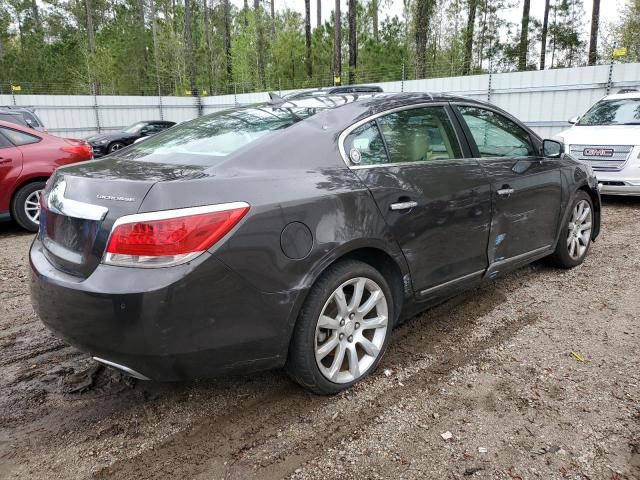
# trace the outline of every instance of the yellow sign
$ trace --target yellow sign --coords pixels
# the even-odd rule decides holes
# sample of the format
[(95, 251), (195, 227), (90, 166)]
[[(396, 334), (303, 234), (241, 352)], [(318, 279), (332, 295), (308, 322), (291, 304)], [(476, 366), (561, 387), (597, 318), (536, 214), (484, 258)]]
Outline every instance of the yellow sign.
[(334, 79), (334, 84), (336, 85), (340, 85), (341, 81), (341, 77), (339, 76), (335, 76)]
[(19, 85), (12, 85), (11, 87), (13, 92), (20, 92), (21, 90), (21, 86)]
[(613, 56), (616, 57), (626, 56), (627, 54), (627, 49), (625, 48), (617, 48), (613, 50)]
[(192, 95), (192, 91), (190, 90), (185, 90), (185, 95)]

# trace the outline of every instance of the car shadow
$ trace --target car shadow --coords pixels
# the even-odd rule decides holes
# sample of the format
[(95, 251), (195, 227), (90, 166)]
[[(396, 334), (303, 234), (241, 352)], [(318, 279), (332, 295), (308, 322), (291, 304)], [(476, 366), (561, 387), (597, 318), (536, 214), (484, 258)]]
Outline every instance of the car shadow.
[(617, 207), (624, 207), (636, 208), (640, 207), (640, 196), (631, 196), (609, 195), (602, 195), (601, 197), (603, 205)]
[(0, 222), (0, 238), (12, 236), (26, 236), (33, 235), (33, 232), (29, 232), (20, 227), (17, 223), (11, 220), (12, 221)]

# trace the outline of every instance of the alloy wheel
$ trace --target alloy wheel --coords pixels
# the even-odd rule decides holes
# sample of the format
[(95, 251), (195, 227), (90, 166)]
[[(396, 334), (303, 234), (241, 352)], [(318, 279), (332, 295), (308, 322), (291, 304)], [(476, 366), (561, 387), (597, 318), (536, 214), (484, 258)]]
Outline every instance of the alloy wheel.
[(316, 325), (314, 347), (317, 366), (325, 378), (336, 383), (349, 383), (364, 375), (375, 362), (382, 350), (387, 333), (389, 312), (386, 298), (382, 289), (375, 281), (365, 277), (356, 277), (345, 282), (335, 289), (325, 304)]
[(26, 199), (24, 203), (24, 210), (26, 215), (30, 220), (36, 224), (39, 224), (40, 208), (40, 197), (43, 190), (36, 190), (29, 195)]
[(573, 209), (572, 215), (568, 225), (567, 245), (569, 256), (574, 260), (580, 259), (585, 254), (591, 240), (592, 222), (592, 213), (590, 204), (585, 200), (580, 200)]

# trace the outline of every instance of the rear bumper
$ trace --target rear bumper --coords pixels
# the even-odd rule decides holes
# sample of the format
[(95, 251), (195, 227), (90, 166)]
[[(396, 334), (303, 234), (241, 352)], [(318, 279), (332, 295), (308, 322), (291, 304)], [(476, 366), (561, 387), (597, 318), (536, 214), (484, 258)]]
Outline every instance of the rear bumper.
[(46, 326), (65, 341), (103, 361), (130, 369), (140, 376), (155, 380), (177, 380), (209, 377), (228, 372), (241, 372), (276, 367), (284, 364), (293, 322), (293, 307), (296, 295), (289, 293), (268, 294), (258, 291), (207, 252), (192, 263), (169, 268), (143, 269), (99, 265), (89, 277), (83, 279), (66, 274), (54, 268), (44, 256), (42, 244), (36, 238), (30, 250), (31, 296), (34, 308)]

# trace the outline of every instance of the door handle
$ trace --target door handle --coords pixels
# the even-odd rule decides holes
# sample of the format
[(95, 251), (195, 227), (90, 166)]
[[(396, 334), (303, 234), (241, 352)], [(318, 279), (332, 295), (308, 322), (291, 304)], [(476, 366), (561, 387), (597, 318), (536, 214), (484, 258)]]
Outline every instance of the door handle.
[(515, 190), (512, 188), (503, 188), (496, 191), (499, 196), (508, 197), (512, 194), (513, 194)]
[(405, 202), (400, 202), (394, 203), (390, 205), (390, 209), (394, 211), (397, 211), (410, 209), (415, 207), (419, 204), (415, 201), (403, 201)]
[(0, 157), (0, 164), (10, 163), (13, 160), (10, 158), (6, 158)]

